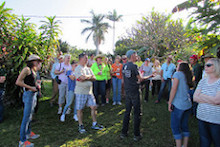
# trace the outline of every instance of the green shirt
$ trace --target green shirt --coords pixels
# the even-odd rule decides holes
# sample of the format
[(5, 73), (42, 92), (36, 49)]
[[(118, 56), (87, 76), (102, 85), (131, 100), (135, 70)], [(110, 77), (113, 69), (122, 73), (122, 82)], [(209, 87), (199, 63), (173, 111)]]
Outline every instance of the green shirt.
[[(95, 76), (97, 81), (107, 80), (105, 64), (103, 62), (102, 64), (98, 66), (97, 62), (93, 63), (93, 65), (91, 67), (92, 70)], [(98, 74), (101, 70), (102, 71), (102, 75), (98, 75)]]

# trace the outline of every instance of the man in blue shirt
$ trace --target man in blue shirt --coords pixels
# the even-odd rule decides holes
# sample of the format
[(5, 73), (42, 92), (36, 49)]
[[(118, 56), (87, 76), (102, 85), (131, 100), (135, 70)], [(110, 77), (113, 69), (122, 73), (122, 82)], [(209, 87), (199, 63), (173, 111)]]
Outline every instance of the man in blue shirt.
[(155, 101), (156, 104), (159, 103), (162, 97), (162, 95), (167, 84), (168, 86), (168, 92), (167, 101), (169, 100), (169, 96), (171, 88), (171, 79), (173, 74), (176, 70), (176, 66), (171, 62), (172, 60), (172, 55), (169, 55), (167, 59), (167, 62), (164, 63), (161, 68), (161, 83), (162, 81), (160, 89), (158, 96), (158, 100)]

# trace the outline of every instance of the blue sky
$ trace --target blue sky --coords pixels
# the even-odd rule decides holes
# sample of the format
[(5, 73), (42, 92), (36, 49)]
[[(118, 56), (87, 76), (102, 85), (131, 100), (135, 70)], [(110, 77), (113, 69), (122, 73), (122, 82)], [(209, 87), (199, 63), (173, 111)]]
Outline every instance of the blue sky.
[[(26, 15), (49, 16), (90, 16), (89, 12), (93, 9), (95, 13), (99, 13), (106, 14), (116, 8), (118, 14), (124, 15), (123, 21), (116, 23), (116, 41), (122, 36), (126, 35), (126, 31), (130, 29), (136, 22), (136, 20), (140, 20), (143, 15), (148, 15), (152, 8), (157, 11), (165, 13), (170, 13), (173, 7), (180, 3), (186, 1), (184, 0), (125, 0), (68, 0), (0, 0), (1, 4), (4, 1), (6, 2), (6, 8), (12, 8), (13, 10), (12, 12), (18, 15)], [(70, 45), (88, 49), (95, 49), (92, 38), (86, 44), (85, 40), (88, 34), (82, 35), (81, 34), (82, 29), (86, 27), (86, 25), (81, 23), (79, 18), (67, 18), (63, 19), (59, 18), (62, 23), (60, 25), (63, 33), (60, 37), (63, 41), (67, 41)], [(100, 46), (100, 50), (105, 53), (109, 52), (112, 53), (112, 31), (110, 28), (109, 31), (105, 36), (106, 39), (104, 43)], [(183, 11), (174, 15), (173, 18), (176, 19), (181, 18), (186, 19), (188, 15), (187, 11)], [(40, 26), (40, 21), (45, 19), (43, 18), (31, 18), (30, 22), (32, 22)]]

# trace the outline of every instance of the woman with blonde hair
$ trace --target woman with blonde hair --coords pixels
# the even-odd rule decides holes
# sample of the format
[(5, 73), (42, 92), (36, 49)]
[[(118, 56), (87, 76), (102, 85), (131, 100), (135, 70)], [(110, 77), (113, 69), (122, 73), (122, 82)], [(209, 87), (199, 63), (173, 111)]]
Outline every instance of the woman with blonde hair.
[(197, 115), (196, 116), (199, 122), (199, 126), (200, 144), (201, 147), (210, 147), (213, 142), (215, 147), (219, 147), (220, 145), (220, 59), (215, 58), (211, 58), (213, 59), (208, 60), (205, 65), (205, 71), (208, 76), (206, 77), (208, 78), (203, 78), (199, 83), (194, 94), (193, 100), (198, 103), (197, 111)]
[(160, 76), (161, 70), (160, 61), (159, 60), (155, 60), (152, 70), (152, 71), (155, 75), (156, 76), (152, 78), (152, 84), (153, 82), (152, 91), (152, 96), (154, 96), (154, 95), (159, 93), (161, 82), (161, 74)]

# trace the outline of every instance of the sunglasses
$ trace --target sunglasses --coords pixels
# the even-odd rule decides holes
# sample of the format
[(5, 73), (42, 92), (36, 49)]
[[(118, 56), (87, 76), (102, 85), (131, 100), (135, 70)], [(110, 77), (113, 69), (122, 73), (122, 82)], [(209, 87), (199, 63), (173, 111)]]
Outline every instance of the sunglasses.
[(204, 65), (207, 67), (210, 67), (214, 65), (209, 63)]
[(126, 60), (128, 58), (124, 58), (121, 60)]

